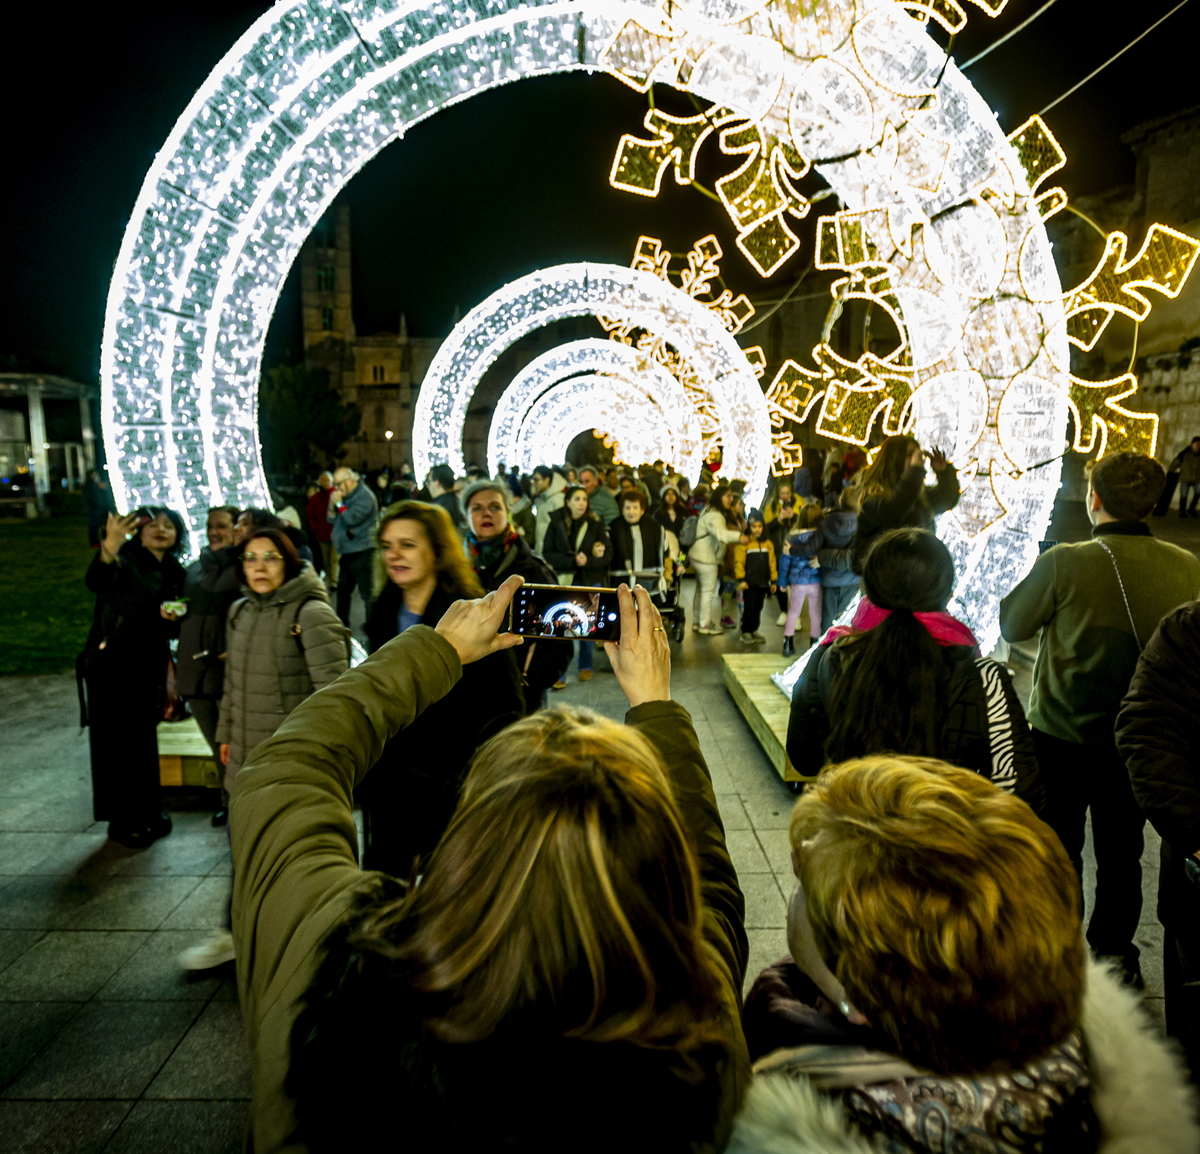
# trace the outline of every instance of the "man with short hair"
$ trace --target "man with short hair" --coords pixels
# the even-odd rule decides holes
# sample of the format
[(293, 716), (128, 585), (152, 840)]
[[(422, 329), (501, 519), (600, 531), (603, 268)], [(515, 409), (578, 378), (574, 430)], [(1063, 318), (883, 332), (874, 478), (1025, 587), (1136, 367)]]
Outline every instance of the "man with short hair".
[(1028, 714), (1047, 795), (1043, 819), (1057, 832), (1081, 877), (1086, 816), (1090, 807), (1097, 868), (1096, 901), (1087, 936), (1095, 952), (1119, 963), (1128, 984), (1142, 985), (1138, 949), (1132, 941), (1141, 913), (1141, 860), (1145, 819), (1133, 795), (1126, 766), (1115, 745), (1114, 724), (1141, 652), (1165, 614), (1200, 595), (1200, 562), (1193, 554), (1153, 537), (1146, 521), (1161, 493), (1166, 475), (1160, 464), (1145, 455), (1122, 451), (1092, 463), (1088, 471), (1087, 512), (1094, 526), (1091, 541), (1057, 545), (1039, 556), (1026, 578), (1000, 602), (1000, 624), (1003, 637), (1013, 643), (1040, 636)]
[(368, 486), (361, 483), (358, 474), (346, 467), (339, 467), (333, 475), (334, 486), (330, 494), (327, 520), (333, 524), (332, 545), (339, 555), (340, 572), (337, 594), (337, 614), (349, 629), (353, 591), (357, 588), (364, 607), (365, 618), (369, 618), (372, 605), (373, 565), (375, 550), (375, 534), (378, 518), (378, 505)]
[(552, 513), (563, 507), (567, 485), (565, 477), (560, 473), (546, 465), (539, 465), (533, 471), (531, 477), (536, 523), (534, 551), (541, 555), (545, 537), (549, 527)]
[[(578, 471), (579, 482), (588, 494), (591, 511), (600, 517), (606, 528), (616, 521), (620, 514), (614, 494), (600, 483), (600, 472), (592, 466), (585, 466)], [(618, 478), (617, 485), (618, 493), (620, 488)]]
[(461, 537), (465, 529), (461, 503), (455, 489), (455, 475), (449, 465), (445, 463), (433, 466), (428, 475), (427, 487), (432, 499), (432, 503), (441, 506), (448, 514)]

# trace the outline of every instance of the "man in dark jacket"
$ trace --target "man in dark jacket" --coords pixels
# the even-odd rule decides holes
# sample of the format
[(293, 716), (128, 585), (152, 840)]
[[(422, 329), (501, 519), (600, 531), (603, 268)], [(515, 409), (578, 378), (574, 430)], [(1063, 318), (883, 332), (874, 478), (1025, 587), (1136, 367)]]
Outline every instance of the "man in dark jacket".
[(1167, 1031), (1181, 1041), (1194, 1077), (1200, 1074), (1200, 879), (1200, 816), (1200, 685), (1195, 674), (1200, 666), (1200, 603), (1192, 601), (1165, 617), (1143, 651), (1116, 723), (1116, 746), (1126, 761), (1133, 792), (1146, 817), (1162, 837), (1157, 912), (1165, 933), (1164, 960)]
[(373, 566), (375, 551), (375, 536), (378, 520), (378, 505), (368, 486), (361, 483), (357, 473), (342, 466), (336, 471), (326, 519), (333, 525), (332, 544), (339, 556), (339, 579), (337, 597), (337, 615), (349, 627), (353, 591), (357, 587), (364, 606), (365, 617), (370, 618), (372, 603)]
[(1097, 868), (1096, 898), (1087, 939), (1097, 954), (1118, 961), (1129, 985), (1142, 986), (1138, 947), (1133, 942), (1142, 906), (1141, 860), (1145, 819), (1132, 793), (1125, 763), (1115, 744), (1114, 726), (1143, 644), (1153, 634), (1164, 614), (1200, 594), (1200, 561), (1188, 551), (1154, 539), (1146, 522), (1164, 486), (1164, 470), (1152, 457), (1126, 452), (1096, 460), (1090, 471), (1086, 506), (1094, 527), (1092, 541), (1058, 545), (1039, 556), (1026, 578), (1000, 602), (1000, 624), (1003, 637), (1013, 643), (1039, 636), (1028, 714), (1048, 801), (1042, 818), (1057, 832), (1081, 876), (1086, 815), (1090, 807)]
[(433, 503), (445, 509), (459, 534), (464, 534), (465, 526), (462, 507), (458, 495), (455, 491), (455, 478), (453, 470), (446, 464), (440, 464), (433, 467), (428, 475), (427, 486)]
[[(462, 507), (467, 522), (466, 551), (485, 590), (492, 593), (512, 574), (522, 576), (526, 584), (557, 585), (557, 575), (515, 530), (509, 521), (506, 488), (500, 481), (480, 480), (467, 486), (463, 491)], [(562, 677), (571, 661), (573, 646), (550, 640), (527, 642), (516, 655), (523, 675), (526, 712), (531, 714), (543, 706), (547, 691)]]
[[(230, 507), (213, 507), (207, 514), (207, 544), (197, 560), (187, 567), (183, 595), (188, 607), (180, 625), (178, 651), (176, 657), (176, 691), (187, 703), (213, 753), (216, 764), (221, 763), (216, 737), (219, 707), (224, 685), (225, 627), (229, 608), (238, 597), (242, 578), (241, 549), (234, 541), (234, 527), (240, 511)], [(223, 805), (212, 818), (213, 826), (223, 825), (227, 819), (228, 795), (223, 793)]]

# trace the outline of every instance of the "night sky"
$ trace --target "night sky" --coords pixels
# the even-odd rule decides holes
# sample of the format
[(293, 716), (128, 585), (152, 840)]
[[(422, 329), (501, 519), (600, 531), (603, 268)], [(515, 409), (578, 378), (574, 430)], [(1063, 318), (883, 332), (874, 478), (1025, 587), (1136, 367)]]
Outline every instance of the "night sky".
[[(583, 258), (627, 264), (639, 232), (658, 235), (677, 252), (712, 231), (725, 247), (724, 277), (733, 289), (761, 295), (765, 286), (735, 249), (733, 229), (722, 208), (667, 178), (657, 201), (616, 192), (606, 180), (620, 134), (639, 130), (646, 100), (609, 77), (573, 75), (522, 82), (469, 100), (424, 122), (373, 160), (342, 194), (353, 210), (355, 319), (360, 333), (395, 331), (402, 310), (414, 336), (444, 336), (456, 305), (464, 312), (505, 282), (541, 266)], [(224, 52), (266, 6), (211, 3), (196, 5), (127, 3), (57, 13), (50, 28), (40, 6), (6, 17), (6, 160), (0, 183), (5, 229), (0, 314), (0, 368), (55, 372), (95, 382), (107, 284), (128, 217), (147, 167), (189, 99)], [(1200, 7), (1191, 3), (1046, 117), (1071, 159), (1055, 179), (1074, 197), (1133, 180), (1133, 158), (1119, 137), (1135, 125), (1195, 104), (1195, 65), (1177, 47), (1198, 43)], [(1010, 131), (1101, 63), (1178, 2), (1153, 0), (1119, 10), (1120, 17), (1091, 17), (1101, 6), (1082, 0), (1059, 0), (1044, 16), (967, 72)], [(964, 1), (970, 21), (953, 48), (962, 63), (1034, 12), (1043, 0), (1012, 0), (996, 20)], [(285, 288), (268, 341), (268, 362), (299, 355), (299, 299), (294, 270)], [(782, 269), (775, 283), (788, 285), (810, 255), (809, 248)], [(700, 169), (709, 181), (723, 169)]]

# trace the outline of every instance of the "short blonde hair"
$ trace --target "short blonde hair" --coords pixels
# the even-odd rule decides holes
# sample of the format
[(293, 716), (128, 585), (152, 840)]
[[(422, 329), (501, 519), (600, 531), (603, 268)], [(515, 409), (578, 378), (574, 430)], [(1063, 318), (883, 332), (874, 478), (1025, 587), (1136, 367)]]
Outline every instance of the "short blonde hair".
[(790, 840), (818, 949), (856, 1007), (894, 1042), (895, 1051), (914, 1064), (941, 1073), (995, 1072), (1019, 1068), (1068, 1036), (1079, 1024), (1084, 986), (1084, 952), (1077, 876), (1057, 836), (1023, 802), (975, 774), (934, 759), (874, 755), (829, 767), (798, 801), (790, 818)]

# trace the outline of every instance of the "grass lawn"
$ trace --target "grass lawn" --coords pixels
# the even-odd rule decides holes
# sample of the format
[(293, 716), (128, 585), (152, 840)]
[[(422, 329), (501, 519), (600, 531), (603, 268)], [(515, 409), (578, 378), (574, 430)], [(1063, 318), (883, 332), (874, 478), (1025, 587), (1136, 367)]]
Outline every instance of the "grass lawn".
[(59, 673), (72, 669), (75, 657), (84, 644), (92, 618), (94, 598), (84, 586), (84, 576), (92, 555), (87, 542), (87, 524), (85, 515), (24, 521), (0, 520), (0, 674), (36, 674)]

